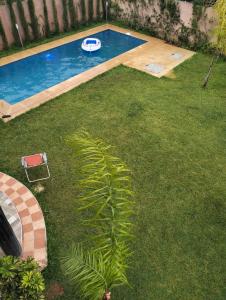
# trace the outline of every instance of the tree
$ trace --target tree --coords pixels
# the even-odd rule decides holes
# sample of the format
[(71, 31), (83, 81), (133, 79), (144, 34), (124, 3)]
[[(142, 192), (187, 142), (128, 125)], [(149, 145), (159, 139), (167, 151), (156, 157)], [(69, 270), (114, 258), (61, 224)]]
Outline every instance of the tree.
[(217, 0), (214, 6), (215, 10), (216, 11), (218, 20), (216, 21), (218, 22), (216, 28), (215, 26), (214, 35), (215, 39), (213, 43), (213, 46), (215, 50), (214, 53), (212, 60), (210, 64), (209, 69), (204, 79), (203, 86), (204, 89), (207, 85), (214, 65), (218, 60), (221, 55), (226, 55), (226, 0)]
[(93, 232), (87, 236), (87, 240), (91, 241), (90, 249), (88, 250), (81, 245), (74, 245), (71, 251), (62, 261), (65, 272), (79, 288), (83, 300), (84, 299), (95, 300), (110, 299), (110, 290), (114, 287), (120, 285), (127, 284), (126, 269), (127, 271), (127, 259), (130, 254), (128, 243), (132, 236), (131, 234), (132, 228), (131, 217), (134, 213), (134, 202), (132, 198), (133, 194), (131, 190), (131, 182), (128, 168), (116, 157), (112, 156), (109, 152), (111, 147), (107, 145), (100, 139), (93, 139), (86, 133), (81, 133), (73, 136), (68, 140), (73, 149), (76, 149), (81, 158), (82, 165), (81, 170), (83, 177), (80, 183), (83, 192), (80, 198), (80, 206), (79, 210), (84, 212), (84, 216), (90, 216), (86, 219), (83, 215), (83, 225), (89, 228), (88, 232)]

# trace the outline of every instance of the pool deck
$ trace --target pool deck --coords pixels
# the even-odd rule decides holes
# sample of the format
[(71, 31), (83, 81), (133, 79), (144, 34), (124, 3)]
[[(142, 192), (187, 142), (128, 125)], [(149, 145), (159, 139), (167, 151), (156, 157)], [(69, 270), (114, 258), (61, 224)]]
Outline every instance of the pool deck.
[(165, 41), (155, 38), (113, 25), (107, 24), (78, 33), (29, 49), (11, 55), (0, 59), (0, 66), (25, 58), (56, 47), (104, 30), (109, 29), (123, 33), (131, 34), (132, 36), (148, 41), (146, 43), (120, 55), (91, 69), (73, 77), (26, 99), (13, 105), (8, 104), (4, 99), (0, 99), (0, 117), (7, 115), (11, 116), (7, 118), (2, 118), (5, 123), (24, 113), (66, 92), (115, 67), (121, 64), (142, 71), (159, 78), (166, 75), (174, 68), (186, 60), (194, 55), (194, 52), (168, 44)]

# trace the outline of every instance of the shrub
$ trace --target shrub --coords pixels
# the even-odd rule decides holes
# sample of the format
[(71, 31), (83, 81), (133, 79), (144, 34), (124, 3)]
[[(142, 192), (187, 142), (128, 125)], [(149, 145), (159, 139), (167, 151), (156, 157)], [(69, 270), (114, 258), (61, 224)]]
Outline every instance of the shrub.
[(40, 300), (44, 299), (44, 291), (45, 287), (43, 278), (38, 266), (38, 265), (31, 257), (26, 260), (22, 260), (18, 258), (10, 256), (6, 256), (1, 258), (0, 259), (0, 291), (1, 299), (14, 300)]

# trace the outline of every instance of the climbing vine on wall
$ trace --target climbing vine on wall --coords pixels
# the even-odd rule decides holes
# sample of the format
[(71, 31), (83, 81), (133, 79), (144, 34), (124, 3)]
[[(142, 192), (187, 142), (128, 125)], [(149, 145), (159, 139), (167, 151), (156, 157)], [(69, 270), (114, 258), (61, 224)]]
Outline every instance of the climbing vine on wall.
[(160, 0), (160, 9), (161, 13), (166, 14), (168, 15), (168, 19), (169, 18), (175, 23), (180, 21), (180, 14), (178, 5), (176, 1), (172, 1)]
[(21, 0), (16, 0), (17, 8), (18, 8), (19, 16), (21, 23), (21, 24), (23, 28), (25, 41), (30, 41), (31, 37), (30, 39), (29, 26), (26, 20), (24, 10), (23, 5)]
[(80, 0), (81, 17), (81, 23), (84, 24), (85, 24), (87, 20), (86, 19), (86, 1), (84, 0)]
[(50, 37), (51, 34), (50, 29), (49, 23), (48, 12), (46, 2), (46, 0), (43, 0), (44, 17), (45, 25), (45, 35), (46, 37)]
[(74, 4), (73, 0), (68, 0), (68, 5), (70, 17), (71, 23), (71, 27), (74, 29), (78, 28), (78, 22), (77, 18)]
[(17, 24), (16, 18), (13, 7), (13, 1), (11, 0), (7, 0), (7, 2), (10, 14), (11, 23), (12, 27), (12, 31), (15, 43), (17, 44), (15, 45), (20, 45), (20, 41), (17, 29), (16, 28), (16, 22)]
[(106, 19), (106, 0), (101, 0), (102, 2), (103, 16), (104, 19)]
[[(191, 28), (185, 26), (180, 19), (180, 12), (178, 2), (174, 0), (129, 0), (121, 2), (117, 0), (111, 0), (111, 14), (113, 18), (119, 20), (129, 26), (137, 30), (144, 30), (152, 35), (163, 39), (171, 43), (181, 45), (195, 49), (206, 47), (208, 46), (207, 37), (207, 33), (200, 31), (199, 26), (200, 19), (205, 20), (205, 7), (199, 5), (193, 4), (193, 19)], [(148, 15), (147, 10), (152, 12)]]
[(93, 6), (93, 0), (89, 0), (88, 10), (89, 14), (88, 12), (89, 21), (92, 22), (94, 13)]
[(58, 34), (60, 30), (59, 29), (59, 25), (56, 6), (55, 0), (52, 0), (53, 15), (54, 21), (55, 30), (55, 34)]
[(97, 0), (96, 5), (96, 19), (99, 20), (101, 19), (100, 2), (100, 0)]
[(31, 26), (34, 38), (36, 40), (40, 38), (39, 24), (38, 21), (35, 11), (34, 3), (33, 0), (28, 0), (28, 5), (31, 21)]
[(203, 46), (208, 44), (208, 39), (207, 34), (199, 30), (199, 23), (201, 20), (201, 19), (205, 20), (206, 18), (206, 7), (194, 3), (193, 6), (192, 26), (192, 27), (188, 35), (192, 35), (194, 40), (194, 42), (193, 42), (196, 46), (198, 48), (202, 48)]
[[(7, 4), (10, 14), (12, 32), (14, 37), (14, 40), (17, 45), (20, 45), (20, 39), (15, 24), (17, 15), (19, 19), (19, 25), (23, 30), (21, 31), (23, 40), (27, 42), (39, 39), (43, 36), (49, 37), (53, 34), (60, 34), (59, 18), (62, 18), (63, 24), (62, 31), (66, 32), (70, 30), (79, 28), (80, 24), (85, 25), (89, 22), (96, 21), (101, 21), (103, 18), (105, 8), (106, 0), (78, 0), (76, 5), (74, 0), (61, 0), (61, 8), (58, 7), (59, 1), (54, 0), (4, 0), (0, 0), (0, 4), (4, 5)], [(49, 1), (52, 6), (53, 19), (54, 29), (51, 29), (49, 17), (49, 5), (48, 1)], [(43, 9), (42, 14), (38, 15), (37, 14), (41, 7), (36, 6), (40, 1)], [(27, 9), (29, 14), (28, 19), (26, 13)], [(40, 18), (43, 22), (39, 23)]]
[(8, 42), (6, 36), (5, 31), (2, 24), (1, 20), (0, 19), (0, 36), (2, 39), (3, 43), (3, 47), (4, 49), (8, 49)]
[(67, 0), (62, 0), (63, 14), (63, 20), (64, 32), (70, 31), (69, 30), (69, 23), (68, 19), (67, 4)]

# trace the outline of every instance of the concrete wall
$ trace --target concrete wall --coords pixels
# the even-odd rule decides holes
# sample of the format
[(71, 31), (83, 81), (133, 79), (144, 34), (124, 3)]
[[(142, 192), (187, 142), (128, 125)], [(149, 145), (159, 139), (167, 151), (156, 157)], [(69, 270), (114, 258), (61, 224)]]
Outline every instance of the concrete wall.
[[(114, 18), (133, 20), (135, 14), (137, 19), (137, 20), (141, 26), (148, 26), (147, 22), (151, 23), (150, 28), (155, 22), (157, 27), (159, 27), (159, 37), (164, 38), (164, 31), (167, 29), (162, 25), (157, 23), (156, 19), (152, 18), (157, 14), (161, 15), (159, 3), (159, 0), (153, 0), (139, 1), (111, 0), (112, 4), (117, 6), (120, 10), (116, 17), (113, 13)], [(181, 1), (177, 1), (180, 17), (180, 22), (173, 25), (174, 31), (171, 39), (175, 41), (182, 25), (189, 29), (192, 29), (193, 11), (193, 5), (191, 2)], [(216, 18), (215, 13), (212, 7), (209, 7), (204, 10), (201, 18), (198, 22), (198, 29), (210, 39), (211, 37), (212, 30), (216, 23)], [(0, 19), (3, 25), (9, 45), (13, 44), (14, 40), (12, 32), (12, 26), (7, 5), (0, 5)], [(34, 0), (36, 14), (40, 26), (40, 30), (43, 35), (44, 32), (44, 23), (43, 0)], [(63, 31), (63, 15), (62, 0), (55, 0), (57, 11), (59, 27), (61, 32)], [(46, 0), (50, 28), (53, 33), (55, 28), (53, 15), (52, 0)], [(13, 4), (16, 19), (23, 39), (24, 37), (24, 33), (21, 25), (16, 3)], [(81, 9), (80, 0), (73, 0), (76, 10), (78, 20), (81, 20)], [(30, 16), (27, 4), (27, 0), (23, 0), (23, 5), (27, 22), (30, 23)], [(96, 5), (98, 0), (93, 0), (94, 12), (94, 19), (96, 16)], [(89, 1), (85, 0), (87, 9), (86, 14), (88, 20), (88, 9)], [(0, 36), (0, 51), (3, 46)], [(189, 37), (191, 41), (194, 40), (194, 37)], [(70, 24), (70, 16), (68, 12), (68, 18)], [(31, 36), (33, 35), (30, 27)]]
[[(172, 32), (171, 40), (176, 41), (177, 37), (180, 33), (183, 26), (188, 29), (189, 38), (191, 42), (195, 39), (193, 35), (195, 35), (194, 30), (192, 32), (192, 23), (194, 16), (195, 11), (194, 8), (193, 3), (184, 1), (176, 1), (179, 13), (179, 21), (174, 23), (169, 23), (166, 27), (164, 23), (165, 21), (161, 14), (163, 14), (160, 9), (160, 1), (158, 0), (131, 1), (127, 0), (112, 0), (112, 11), (113, 17), (120, 20), (125, 21), (135, 27), (140, 28), (145, 27), (146, 29), (150, 29), (150, 33), (154, 27), (154, 32), (158, 31), (157, 36), (164, 38), (165, 32), (168, 30)], [(205, 36), (210, 40), (212, 36), (212, 32), (214, 27), (216, 23), (216, 13), (212, 7), (202, 7), (202, 15), (198, 21), (198, 26), (196, 30), (199, 31), (199, 38), (201, 32), (202, 38)]]
[[(213, 8), (214, 7), (206, 7), (203, 12), (203, 16), (201, 18), (199, 22), (199, 30), (206, 33), (211, 34), (211, 32), (216, 24), (216, 14)], [(184, 1), (180, 1), (178, 2), (180, 13), (180, 17), (181, 21), (185, 26), (190, 28), (192, 27), (193, 11), (193, 3)]]
[[(12, 32), (12, 26), (8, 6), (6, 5), (0, 4), (0, 19), (3, 25), (7, 39), (10, 46), (14, 43), (14, 38)], [(45, 31), (44, 21), (44, 17), (43, 0), (33, 0), (35, 7), (35, 12), (39, 22), (41, 35), (43, 35)], [(63, 13), (62, 0), (55, 0), (57, 12), (59, 27), (61, 32), (63, 32)], [(51, 0), (46, 0), (50, 29), (53, 33), (55, 28), (54, 21), (52, 2)], [(16, 18), (17, 23), (19, 27), (22, 38), (24, 39), (24, 33), (21, 24), (17, 7), (16, 3), (13, 3), (13, 7)], [(29, 24), (31, 22), (27, 2), (27, 0), (23, 0), (22, 2), (24, 9), (26, 19)], [(81, 11), (80, 0), (73, 0), (77, 15), (79, 21), (81, 19)], [(93, 0), (94, 16), (94, 20), (97, 15), (96, 10), (97, 0)], [(84, 0), (86, 1), (86, 6), (87, 10), (86, 14), (88, 20), (88, 0)], [(4, 49), (3, 48), (3, 44), (0, 36), (0, 50)], [(71, 24), (70, 18), (69, 11), (68, 13), (69, 24)], [(32, 31), (30, 27), (30, 32), (32, 37)]]

